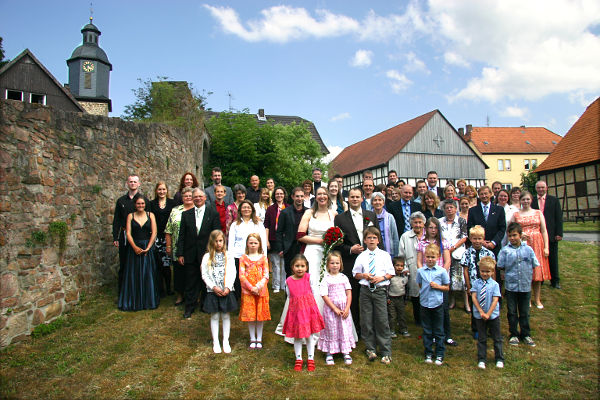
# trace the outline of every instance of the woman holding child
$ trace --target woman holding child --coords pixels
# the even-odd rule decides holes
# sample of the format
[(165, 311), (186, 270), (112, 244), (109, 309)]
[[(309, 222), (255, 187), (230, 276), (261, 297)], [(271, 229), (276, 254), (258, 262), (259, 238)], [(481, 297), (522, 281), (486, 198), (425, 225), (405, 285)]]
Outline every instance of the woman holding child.
[(522, 226), (523, 232), (523, 238), (533, 250), (541, 266), (533, 269), (532, 293), (535, 304), (538, 309), (545, 308), (541, 302), (541, 285), (544, 280), (550, 280), (550, 273), (548, 260), (549, 250), (549, 242), (544, 215), (541, 211), (531, 208), (532, 195), (527, 191), (522, 191), (520, 197), (521, 210), (514, 213), (511, 222), (517, 222)]

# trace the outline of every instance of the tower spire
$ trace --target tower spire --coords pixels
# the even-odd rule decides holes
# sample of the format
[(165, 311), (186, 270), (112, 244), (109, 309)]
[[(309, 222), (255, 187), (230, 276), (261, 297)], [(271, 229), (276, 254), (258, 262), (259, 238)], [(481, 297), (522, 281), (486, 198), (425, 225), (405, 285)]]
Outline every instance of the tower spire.
[(93, 19), (93, 4), (94, 3), (90, 2), (90, 24), (92, 23)]

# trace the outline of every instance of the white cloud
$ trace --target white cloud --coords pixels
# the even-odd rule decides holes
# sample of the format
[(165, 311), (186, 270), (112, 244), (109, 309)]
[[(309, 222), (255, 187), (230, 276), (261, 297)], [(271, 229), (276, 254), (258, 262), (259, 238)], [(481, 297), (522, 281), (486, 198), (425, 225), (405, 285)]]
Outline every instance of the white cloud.
[(521, 119), (525, 118), (528, 113), (529, 112), (527, 108), (522, 108), (515, 106), (507, 106), (505, 109), (500, 112), (500, 115), (507, 117), (517, 118), (521, 118)]
[(342, 120), (351, 118), (351, 117), (350, 113), (346, 112), (344, 112), (330, 118), (331, 123), (332, 122), (336, 122)]
[(323, 157), (322, 161), (325, 163), (329, 163), (330, 162), (341, 153), (344, 149), (344, 147), (338, 146), (334, 146), (326, 145), (330, 153), (324, 157)]
[(218, 20), (224, 32), (236, 35), (248, 42), (267, 41), (284, 43), (293, 40), (303, 39), (309, 37), (335, 37), (359, 31), (360, 24), (352, 18), (342, 15), (332, 13), (326, 10), (317, 10), (318, 19), (313, 18), (304, 8), (296, 8), (288, 6), (275, 6), (261, 11), (262, 20), (251, 20), (244, 26), (235, 10), (229, 7), (219, 7), (208, 5), (203, 6)]
[(597, 93), (585, 93), (584, 90), (579, 90), (577, 91), (569, 94), (568, 98), (571, 103), (577, 103), (582, 106), (585, 107), (589, 106), (595, 99), (597, 95)]
[(597, 92), (600, 88), (600, 37), (589, 31), (600, 23), (600, 3), (592, 0), (533, 0), (525, 2), (517, 0), (495, 0), (461, 1), (431, 0), (428, 15), (435, 25), (436, 39), (440, 40), (446, 51), (444, 58), (447, 63), (456, 63), (459, 59), (471, 64), (476, 63), (482, 64), (480, 75), (470, 79), (466, 85), (449, 97), (451, 101), (459, 99), (498, 101), (502, 98), (535, 100), (554, 93), (569, 94), (580, 90), (587, 94)]
[(365, 50), (361, 49), (357, 51), (356, 52), (353, 57), (350, 61), (350, 65), (354, 67), (360, 67), (358, 68), (370, 66), (372, 62), (373, 52), (369, 50)]
[(580, 115), (572, 115), (568, 117), (567, 116), (567, 120), (569, 124), (569, 129), (571, 128), (580, 117)]
[(444, 53), (444, 60), (446, 64), (463, 67), (469, 67), (470, 65), (462, 56), (456, 53), (451, 51), (448, 51)]
[(390, 83), (393, 91), (398, 94), (402, 92), (408, 88), (413, 82), (410, 80), (403, 74), (396, 70), (388, 70), (385, 75), (390, 79)]
[(409, 72), (423, 72), (427, 74), (431, 74), (425, 63), (417, 57), (415, 53), (411, 51), (406, 54), (406, 58), (407, 62), (404, 67), (405, 70)]

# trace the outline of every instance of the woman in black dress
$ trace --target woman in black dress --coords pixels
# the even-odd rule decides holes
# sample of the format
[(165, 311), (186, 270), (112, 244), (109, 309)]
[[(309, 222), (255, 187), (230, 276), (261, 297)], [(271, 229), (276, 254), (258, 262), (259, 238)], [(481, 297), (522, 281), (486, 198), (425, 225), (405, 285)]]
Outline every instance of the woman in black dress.
[(155, 286), (156, 266), (153, 246), (157, 232), (156, 221), (153, 213), (145, 211), (146, 204), (143, 196), (138, 194), (134, 197), (135, 211), (127, 216), (126, 232), (128, 244), (128, 250), (121, 291), (119, 295), (118, 308), (123, 311), (134, 311), (157, 308), (160, 300)]
[(172, 209), (175, 205), (174, 199), (168, 198), (168, 189), (165, 182), (159, 181), (155, 187), (155, 198), (150, 203), (150, 210), (155, 216), (157, 228), (157, 235), (155, 243), (155, 252), (157, 272), (156, 282), (160, 297), (173, 294), (171, 287), (171, 257), (167, 254), (166, 249), (165, 228)]
[(431, 191), (427, 191), (423, 196), (422, 207), (423, 213), (428, 220), (432, 217), (440, 218), (444, 216), (443, 210), (438, 209), (439, 199), (437, 195)]

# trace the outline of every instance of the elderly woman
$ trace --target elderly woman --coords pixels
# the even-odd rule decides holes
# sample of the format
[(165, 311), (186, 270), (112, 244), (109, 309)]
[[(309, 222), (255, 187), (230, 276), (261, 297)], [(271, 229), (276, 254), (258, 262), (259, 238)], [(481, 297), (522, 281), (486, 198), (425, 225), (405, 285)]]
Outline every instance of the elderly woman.
[(371, 202), (373, 207), (373, 211), (377, 215), (378, 225), (382, 238), (384, 249), (393, 257), (397, 256), (398, 252), (398, 242), (399, 238), (395, 218), (384, 209), (385, 197), (381, 192), (375, 192), (372, 197)]
[(238, 208), (241, 202), (245, 200), (246, 196), (246, 188), (241, 184), (236, 184), (233, 188), (234, 195), (235, 199), (234, 203), (229, 205), (226, 210), (226, 227), (225, 236), (228, 237), (228, 233), (231, 225), (237, 218), (238, 212)]
[(470, 309), (468, 301), (468, 294), (466, 291), (462, 267), (460, 261), (465, 250), (465, 244), (467, 240), (467, 221), (457, 215), (456, 204), (454, 200), (450, 199), (446, 199), (441, 203), (445, 216), (440, 219), (441, 231), (442, 239), (447, 241), (450, 246), (448, 249), (451, 255), (450, 276), (451, 285), (450, 286), (450, 303), (449, 308), (453, 309), (455, 305), (455, 301), (454, 292), (460, 292), (463, 294), (465, 311), (470, 313)]
[(303, 181), (302, 186), (304, 194), (304, 206), (308, 208), (312, 207), (313, 200), (315, 196), (312, 193), (313, 190), (312, 181), (308, 179), (307, 179)]
[(174, 289), (177, 295), (175, 303), (176, 306), (183, 304), (183, 296), (185, 288), (185, 271), (183, 265), (179, 264), (176, 254), (178, 240), (182, 213), (194, 207), (193, 198), (193, 187), (183, 187), (181, 194), (183, 204), (178, 206), (173, 207), (165, 227), (164, 233), (165, 231), (166, 250), (167, 254), (173, 258), (174, 274)]
[(422, 212), (417, 211), (411, 214), (410, 218), (411, 230), (407, 231), (400, 237), (398, 251), (398, 256), (405, 259), (405, 267), (409, 272), (409, 279), (407, 293), (411, 299), (413, 307), (413, 314), (415, 323), (419, 326), (421, 325), (419, 296), (420, 290), (416, 282), (417, 270), (417, 253), (416, 249), (418, 242), (424, 238), (424, 228), (426, 219)]
[(198, 181), (194, 174), (190, 172), (185, 172), (182, 176), (180, 180), (180, 184), (178, 190), (174, 196), (173, 200), (174, 200), (176, 206), (183, 204), (182, 196), (182, 192), (184, 188), (194, 188), (199, 187)]
[(339, 185), (336, 180), (332, 180), (328, 183), (327, 187), (330, 203), (331, 201), (330, 209), (338, 214), (342, 213), (348, 209), (348, 205), (343, 199), (342, 194), (340, 189), (339, 191)]
[(427, 220), (432, 217), (441, 218), (443, 214), (442, 210), (438, 209), (439, 202), (439, 198), (435, 193), (431, 191), (427, 191), (423, 196), (422, 211)]

